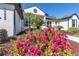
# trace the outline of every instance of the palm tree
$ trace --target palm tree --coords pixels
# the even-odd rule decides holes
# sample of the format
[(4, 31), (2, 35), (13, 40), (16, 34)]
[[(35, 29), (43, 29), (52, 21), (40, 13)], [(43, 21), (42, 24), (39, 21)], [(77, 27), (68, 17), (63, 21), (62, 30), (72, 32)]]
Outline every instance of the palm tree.
[(27, 18), (28, 16), (29, 28), (31, 27), (29, 26), (35, 26), (39, 29), (42, 24), (44, 23), (43, 20), (43, 16), (36, 15), (31, 13), (27, 13), (26, 16)]
[(59, 31), (63, 28), (63, 26), (59, 26), (59, 24), (57, 27)]

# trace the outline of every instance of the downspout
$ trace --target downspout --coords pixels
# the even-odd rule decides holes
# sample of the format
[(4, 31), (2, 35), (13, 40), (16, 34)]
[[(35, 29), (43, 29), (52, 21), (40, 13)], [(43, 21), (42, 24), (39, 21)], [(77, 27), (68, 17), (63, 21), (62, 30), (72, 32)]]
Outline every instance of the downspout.
[(77, 26), (77, 19), (76, 21), (76, 28)]
[(14, 36), (16, 33), (16, 27), (15, 16), (16, 18), (15, 13), (15, 8), (14, 10)]

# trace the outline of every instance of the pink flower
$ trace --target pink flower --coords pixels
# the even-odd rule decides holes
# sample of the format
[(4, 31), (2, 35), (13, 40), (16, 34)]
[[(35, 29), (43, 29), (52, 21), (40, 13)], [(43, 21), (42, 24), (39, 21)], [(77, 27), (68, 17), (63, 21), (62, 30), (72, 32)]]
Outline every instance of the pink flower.
[(18, 52), (19, 55), (24, 56), (26, 54), (23, 52)]
[(31, 42), (34, 38), (34, 35), (32, 34), (30, 34), (29, 38)]
[(34, 55), (38, 55), (37, 54), (40, 49), (40, 45), (37, 45), (34, 52)]
[(52, 50), (53, 52), (57, 50), (58, 48), (58, 46), (56, 42), (55, 42), (52, 47)]
[(64, 53), (61, 53), (58, 55), (63, 56), (64, 56)]
[(40, 56), (44, 56), (44, 53), (42, 52), (40, 52)]
[[(32, 34), (30, 30), (30, 34), (27, 38), (26, 34), (22, 40), (17, 42), (16, 46), (18, 50), (18, 54), (20, 55), (24, 55), (28, 54), (30, 56), (38, 56), (36, 55), (44, 56), (44, 52), (50, 51), (49, 50), (49, 48), (52, 52), (52, 55), (55, 56), (60, 56), (58, 55), (63, 56), (64, 56), (64, 54), (63, 52), (62, 54), (63, 50), (68, 49), (72, 49), (72, 46), (68, 43), (67, 38), (67, 36), (65, 32), (55, 32), (54, 29), (55, 28), (50, 27), (52, 26), (48, 27), (47, 29), (45, 29), (39, 33), (37, 34), (39, 35), (34, 36), (32, 31)], [(37, 41), (34, 40), (35, 38), (36, 40)], [(59, 50), (60, 52), (61, 53), (58, 52)], [(40, 44), (39, 42), (40, 40)], [(48, 54), (49, 56), (49, 53)]]
[(42, 36), (41, 38), (41, 34), (40, 33), (37, 37), (38, 40), (41, 40)]
[(22, 43), (19, 41), (18, 43), (17, 41), (16, 47), (17, 49), (21, 47), (22, 47)]
[(35, 49), (33, 45), (30, 45), (28, 48), (28, 55), (32, 55), (31, 56), (33, 55), (34, 57), (34, 53)]
[(31, 56), (35, 56), (33, 52), (29, 52), (28, 55)]
[(23, 46), (23, 49), (27, 50), (28, 48), (27, 49), (27, 45), (26, 42)]
[(47, 44), (51, 43), (46, 39), (44, 39), (45, 44), (49, 45)]

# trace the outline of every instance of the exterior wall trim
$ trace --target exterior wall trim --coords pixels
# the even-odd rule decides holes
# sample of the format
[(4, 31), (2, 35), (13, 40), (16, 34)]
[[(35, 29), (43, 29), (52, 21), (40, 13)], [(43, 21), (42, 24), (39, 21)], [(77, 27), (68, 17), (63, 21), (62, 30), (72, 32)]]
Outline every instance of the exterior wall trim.
[(14, 10), (14, 36), (16, 33), (16, 27), (15, 16), (16, 18), (15, 13), (15, 8)]

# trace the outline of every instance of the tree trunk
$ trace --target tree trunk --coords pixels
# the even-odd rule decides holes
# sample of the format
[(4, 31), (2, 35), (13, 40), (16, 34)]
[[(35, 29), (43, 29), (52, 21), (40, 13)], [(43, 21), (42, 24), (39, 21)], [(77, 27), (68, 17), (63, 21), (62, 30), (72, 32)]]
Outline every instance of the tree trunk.
[(37, 26), (37, 29), (40, 29), (40, 26)]

